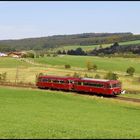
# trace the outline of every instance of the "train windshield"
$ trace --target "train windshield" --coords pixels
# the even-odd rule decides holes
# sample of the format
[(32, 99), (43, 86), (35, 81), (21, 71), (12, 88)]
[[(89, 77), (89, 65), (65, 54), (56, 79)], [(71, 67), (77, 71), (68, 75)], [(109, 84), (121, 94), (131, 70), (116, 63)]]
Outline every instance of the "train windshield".
[(112, 83), (114, 84), (110, 84), (106, 87), (111, 88), (116, 88), (121, 87), (121, 83)]

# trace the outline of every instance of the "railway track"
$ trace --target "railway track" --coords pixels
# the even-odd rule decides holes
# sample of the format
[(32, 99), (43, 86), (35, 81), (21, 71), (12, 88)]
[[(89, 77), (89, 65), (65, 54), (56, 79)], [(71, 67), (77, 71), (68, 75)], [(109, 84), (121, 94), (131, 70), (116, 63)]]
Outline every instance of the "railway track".
[[(4, 86), (17, 87), (26, 88), (39, 89), (34, 85), (23, 84), (21, 85), (13, 83), (8, 83), (10, 84), (0, 84), (0, 86)], [(140, 103), (140, 99), (133, 98), (125, 97), (115, 96), (117, 97), (103, 97), (105, 98), (112, 98), (116, 100), (119, 100), (133, 102)], [(88, 96), (92, 96), (90, 95), (83, 94), (81, 95)], [(100, 96), (102, 97), (104, 96)]]
[(140, 103), (140, 99), (133, 98), (125, 97), (121, 97), (118, 96), (114, 98), (118, 100), (128, 101)]

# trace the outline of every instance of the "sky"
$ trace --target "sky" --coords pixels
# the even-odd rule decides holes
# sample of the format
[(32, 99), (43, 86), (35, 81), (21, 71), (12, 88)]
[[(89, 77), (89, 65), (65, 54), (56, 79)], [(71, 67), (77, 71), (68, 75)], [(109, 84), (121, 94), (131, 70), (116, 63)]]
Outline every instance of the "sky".
[(79, 34), (78, 33), (102, 33), (127, 32), (131, 32), (135, 34), (140, 34), (140, 2), (138, 1), (98, 1), (10, 1), (0, 1), (0, 40), (11, 39), (17, 39), (35, 37), (42, 37), (54, 35)]

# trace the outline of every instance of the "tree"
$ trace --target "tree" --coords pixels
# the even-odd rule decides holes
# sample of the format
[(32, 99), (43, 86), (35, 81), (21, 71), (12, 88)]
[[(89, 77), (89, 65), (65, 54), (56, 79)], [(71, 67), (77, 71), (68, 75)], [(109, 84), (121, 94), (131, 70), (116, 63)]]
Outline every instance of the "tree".
[(128, 67), (130, 68), (127, 68), (126, 73), (127, 73), (131, 76), (133, 76), (133, 75), (135, 71), (136, 70), (132, 67)]
[(112, 45), (115, 46), (119, 46), (118, 42), (116, 42)]
[(95, 79), (100, 79), (100, 75), (96, 74), (95, 77)]
[(73, 75), (73, 77), (78, 78), (80, 78), (80, 74), (79, 74), (75, 72)]
[(118, 78), (117, 74), (116, 74), (112, 72), (108, 72), (105, 77), (105, 79), (113, 80), (117, 80)]
[(65, 68), (68, 69), (72, 68), (71, 67), (69, 64), (65, 64)]
[(55, 53), (59, 54), (62, 54), (61, 50), (59, 50)]
[(36, 79), (35, 79), (37, 83), (39, 77), (45, 75), (42, 73), (38, 73), (40, 74), (36, 74)]
[(97, 69), (97, 65), (93, 64), (92, 62), (88, 61), (87, 64), (87, 68), (89, 71), (92, 70), (96, 71)]
[(89, 78), (89, 76), (85, 73), (84, 77), (87, 78)]
[(100, 44), (99, 49), (100, 49), (104, 48), (102, 46), (102, 44)]
[(0, 82), (5, 82), (6, 81), (7, 73), (5, 72), (3, 73), (1, 73), (0, 76)]
[(95, 72), (97, 69), (97, 65), (94, 64), (92, 67)]
[(89, 60), (87, 63), (87, 67), (88, 71), (92, 70), (93, 66), (91, 62)]

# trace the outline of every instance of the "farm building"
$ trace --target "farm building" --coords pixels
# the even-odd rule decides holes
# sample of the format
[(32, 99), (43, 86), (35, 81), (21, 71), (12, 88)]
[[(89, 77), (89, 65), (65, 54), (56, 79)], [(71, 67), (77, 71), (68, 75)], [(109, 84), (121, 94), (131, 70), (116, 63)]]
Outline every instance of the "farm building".
[(24, 52), (11, 52), (7, 54), (9, 55), (8, 56), (16, 58), (20, 58), (26, 53)]

